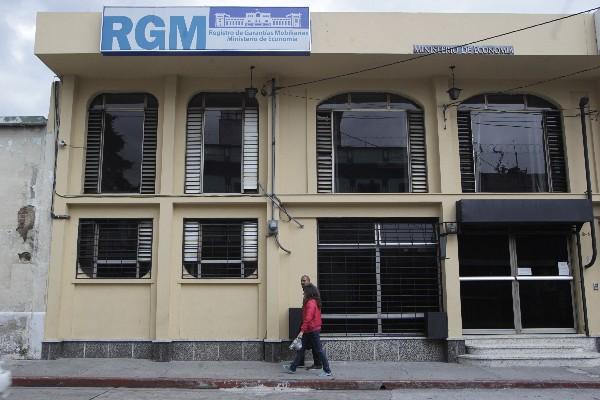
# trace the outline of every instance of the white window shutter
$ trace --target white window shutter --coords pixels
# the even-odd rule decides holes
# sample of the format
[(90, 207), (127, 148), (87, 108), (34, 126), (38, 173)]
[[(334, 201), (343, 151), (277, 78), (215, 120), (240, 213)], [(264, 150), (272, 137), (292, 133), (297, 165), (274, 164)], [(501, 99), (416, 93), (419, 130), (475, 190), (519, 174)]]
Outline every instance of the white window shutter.
[(333, 158), (332, 117), (331, 112), (318, 112), (317, 115), (317, 172), (317, 193), (331, 193), (333, 190)]
[(145, 220), (139, 222), (138, 227), (138, 241), (137, 256), (138, 262), (144, 262), (151, 261), (152, 257), (152, 242), (153, 230), (152, 221)]
[(243, 149), (242, 172), (243, 192), (256, 192), (258, 189), (258, 168), (259, 158), (258, 123), (258, 113), (256, 108), (245, 108), (244, 113), (243, 138)]
[(476, 182), (474, 168), (473, 143), (473, 138), (471, 124), (471, 115), (470, 111), (459, 111), (457, 113), (457, 117), (458, 137), (459, 147), (460, 167), (462, 192), (465, 193), (475, 192), (476, 186)]
[(244, 221), (242, 227), (242, 261), (257, 261), (258, 255), (258, 225), (256, 221)]
[(560, 111), (546, 111), (544, 114), (544, 124), (546, 131), (546, 137), (548, 158), (550, 166), (551, 178), (552, 185), (551, 192), (568, 192), (566, 165), (564, 152), (562, 120)]
[(104, 113), (100, 110), (89, 110), (88, 114), (85, 161), (84, 189), (84, 193), (99, 193), (100, 174), (102, 139), (103, 117)]
[(145, 109), (143, 142), (142, 147), (142, 171), (140, 191), (142, 193), (150, 194), (155, 193), (156, 169), (157, 136), (158, 116), (158, 109), (155, 107)]
[(410, 110), (407, 114), (409, 133), (409, 144), (411, 192), (416, 193), (428, 193), (427, 172), (426, 149), (424, 121), (424, 115), (422, 111), (415, 112)]
[(201, 246), (201, 224), (197, 221), (184, 221), (184, 238), (183, 261), (193, 263), (200, 263), (201, 254), (200, 250)]
[(189, 107), (188, 111), (186, 129), (186, 149), (185, 172), (185, 186), (184, 190), (186, 194), (198, 194), (202, 193), (202, 179), (203, 123), (204, 112), (202, 108), (198, 107)]

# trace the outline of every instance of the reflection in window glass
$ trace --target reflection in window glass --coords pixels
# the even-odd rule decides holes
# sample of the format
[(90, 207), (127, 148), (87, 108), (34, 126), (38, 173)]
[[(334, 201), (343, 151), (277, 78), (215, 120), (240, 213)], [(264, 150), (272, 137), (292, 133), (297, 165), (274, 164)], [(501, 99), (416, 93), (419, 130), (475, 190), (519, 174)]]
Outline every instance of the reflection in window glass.
[(241, 152), (242, 130), (242, 110), (236, 110), (220, 111), (216, 110), (206, 110), (205, 114), (204, 141), (204, 192), (211, 193), (241, 193)]
[(140, 192), (142, 154), (141, 147), (143, 139), (144, 117), (144, 111), (110, 111), (106, 110), (104, 116), (104, 129), (103, 146), (101, 192), (106, 193), (133, 192)]
[(541, 113), (509, 112), (498, 113), (494, 112), (471, 112), (474, 147), (475, 165), (479, 192), (541, 192), (548, 191), (548, 179), (547, 175), (544, 144), (543, 117)]
[(333, 113), (334, 119), (334, 137), (336, 149), (335, 155), (336, 171), (336, 192), (359, 193), (407, 192), (409, 189), (408, 172), (407, 137), (407, 121), (405, 112), (376, 111), (357, 112), (353, 111), (337, 111)]

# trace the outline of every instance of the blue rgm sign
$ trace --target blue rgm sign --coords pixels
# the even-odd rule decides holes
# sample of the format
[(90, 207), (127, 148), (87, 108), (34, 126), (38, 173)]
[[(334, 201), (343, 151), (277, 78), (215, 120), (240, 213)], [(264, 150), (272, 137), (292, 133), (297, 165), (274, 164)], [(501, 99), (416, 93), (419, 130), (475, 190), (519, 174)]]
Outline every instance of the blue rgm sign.
[(121, 7), (105, 7), (103, 13), (100, 49), (103, 54), (146, 54), (264, 52), (309, 53), (311, 44), (309, 10), (305, 8), (278, 7), (274, 8), (224, 7), (174, 7), (170, 8), (152, 7), (137, 8)]

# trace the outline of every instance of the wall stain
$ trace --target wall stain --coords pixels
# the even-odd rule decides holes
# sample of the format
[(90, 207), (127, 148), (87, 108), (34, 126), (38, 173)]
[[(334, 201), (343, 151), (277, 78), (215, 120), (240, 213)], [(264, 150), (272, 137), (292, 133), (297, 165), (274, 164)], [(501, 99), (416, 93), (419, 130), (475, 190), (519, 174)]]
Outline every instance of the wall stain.
[(27, 236), (30, 230), (33, 229), (35, 222), (35, 207), (31, 205), (27, 205), (18, 210), (17, 219), (18, 225), (16, 230), (22, 238), (24, 242), (27, 240)]
[(18, 253), (18, 255), (20, 262), (26, 263), (31, 262), (31, 254), (32, 253), (24, 251), (26, 252)]

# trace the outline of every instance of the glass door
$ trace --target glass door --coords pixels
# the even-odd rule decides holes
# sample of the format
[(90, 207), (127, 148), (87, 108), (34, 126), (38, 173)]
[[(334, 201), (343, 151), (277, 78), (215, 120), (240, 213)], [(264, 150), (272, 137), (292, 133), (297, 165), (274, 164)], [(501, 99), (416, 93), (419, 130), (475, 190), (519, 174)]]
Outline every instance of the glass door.
[(572, 298), (572, 283), (573, 279), (569, 263), (568, 244), (568, 237), (559, 235), (529, 236), (519, 236), (514, 237), (515, 242), (517, 261), (517, 283), (521, 330), (525, 332), (530, 331), (561, 331), (570, 332), (574, 331), (574, 320)]
[(460, 280), (462, 311), (463, 330), (484, 330), (497, 333), (516, 333), (513, 297), (515, 279), (512, 270), (512, 266), (509, 237), (505, 235), (460, 235), (459, 241)]
[(545, 332), (567, 333), (575, 332), (574, 325), (572, 285), (573, 279), (569, 262), (568, 243), (568, 235), (507, 235), (483, 235), (460, 235), (459, 242), (460, 280), (463, 329), (464, 333), (495, 333), (499, 334)]

